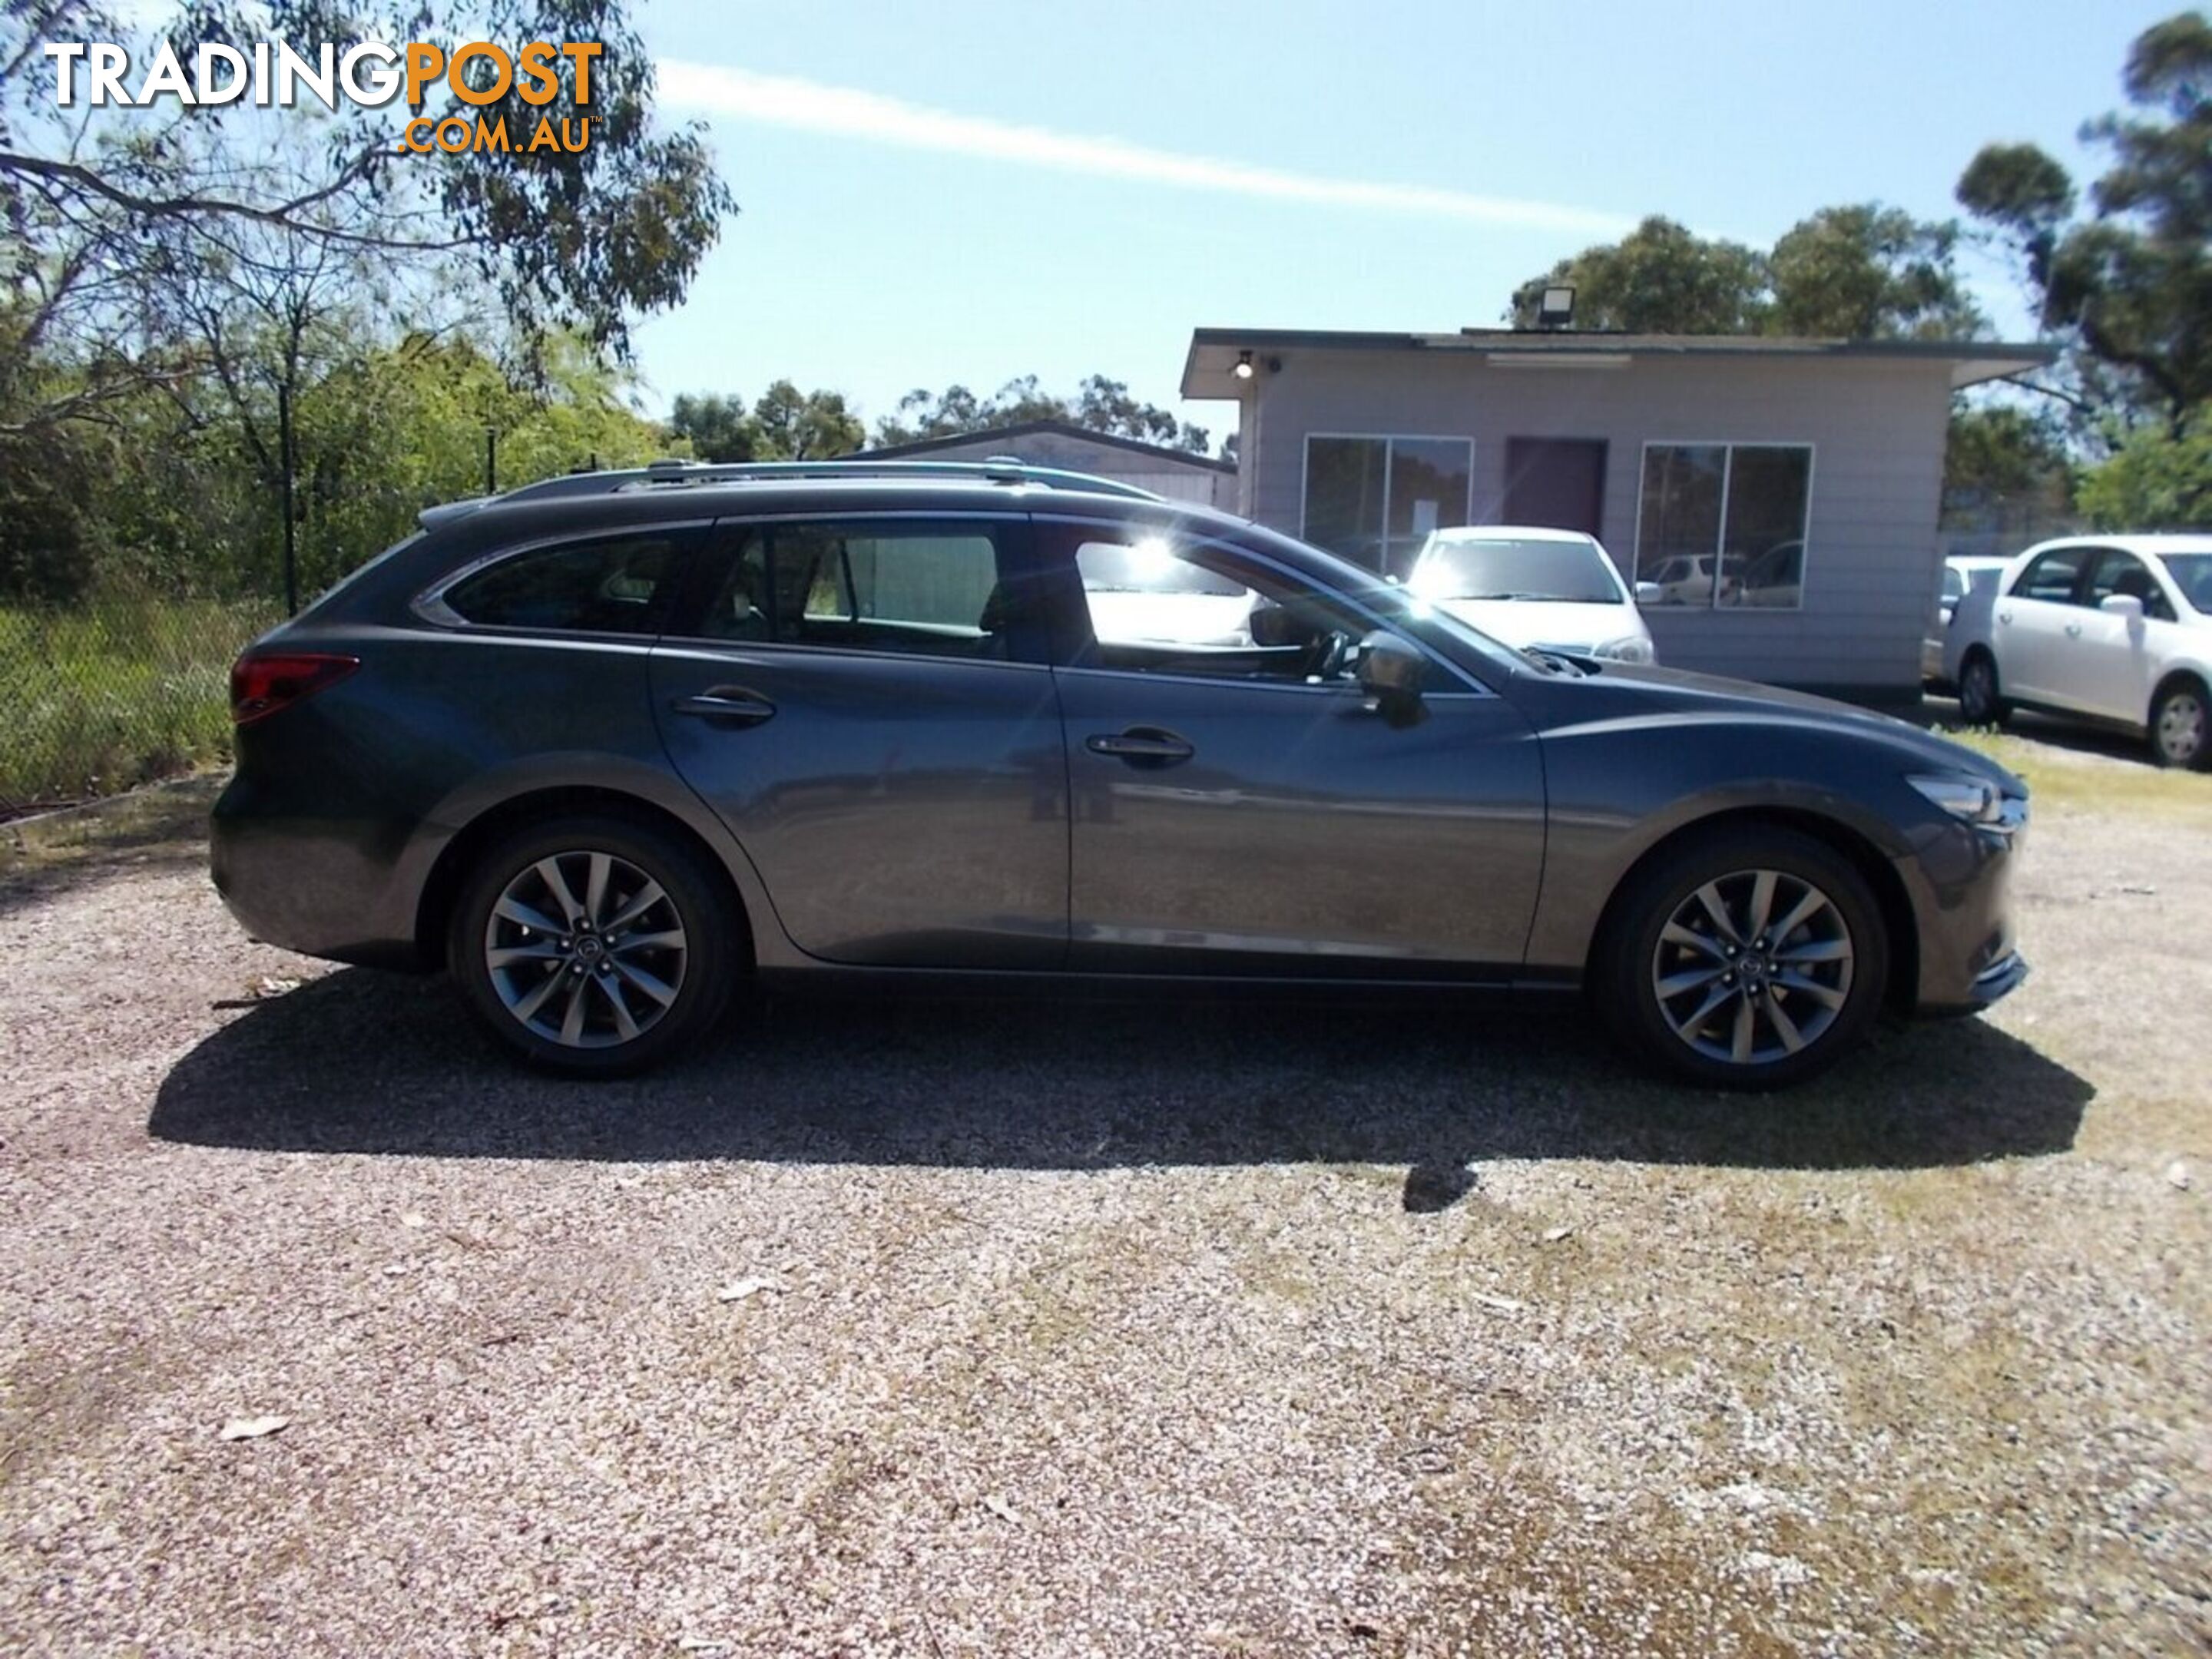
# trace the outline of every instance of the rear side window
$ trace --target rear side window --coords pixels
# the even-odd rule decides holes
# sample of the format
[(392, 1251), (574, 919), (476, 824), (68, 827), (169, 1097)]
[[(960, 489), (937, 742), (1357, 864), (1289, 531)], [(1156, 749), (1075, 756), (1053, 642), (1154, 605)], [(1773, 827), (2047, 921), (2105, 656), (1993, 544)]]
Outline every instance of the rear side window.
[(781, 524), (746, 531), (696, 630), (709, 638), (855, 648), (914, 654), (1004, 660), (1021, 658), (1012, 641), (1016, 608), (1007, 600), (996, 538), (988, 526), (920, 523)]
[(519, 554), (465, 577), (442, 594), (443, 606), (468, 623), (546, 631), (650, 635), (657, 634), (676, 573), (680, 544), (678, 538), (665, 533), (566, 543)]
[(2039, 556), (2024, 569), (2010, 591), (2013, 597), (2059, 603), (2071, 603), (2081, 569), (2090, 556), (2091, 550), (2080, 547), (2057, 548)]

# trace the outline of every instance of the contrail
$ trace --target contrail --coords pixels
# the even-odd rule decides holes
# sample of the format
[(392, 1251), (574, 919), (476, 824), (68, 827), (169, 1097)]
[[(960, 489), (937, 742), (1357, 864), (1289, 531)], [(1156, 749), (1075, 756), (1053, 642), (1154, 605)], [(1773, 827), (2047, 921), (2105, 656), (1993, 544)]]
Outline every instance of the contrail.
[(1278, 200), (1604, 237), (1620, 235), (1633, 226), (1631, 218), (1567, 205), (1495, 197), (1431, 186), (1331, 178), (1146, 147), (1113, 137), (1085, 136), (943, 111), (858, 89), (677, 59), (659, 60), (659, 99), (668, 105), (787, 128), (1105, 178)]

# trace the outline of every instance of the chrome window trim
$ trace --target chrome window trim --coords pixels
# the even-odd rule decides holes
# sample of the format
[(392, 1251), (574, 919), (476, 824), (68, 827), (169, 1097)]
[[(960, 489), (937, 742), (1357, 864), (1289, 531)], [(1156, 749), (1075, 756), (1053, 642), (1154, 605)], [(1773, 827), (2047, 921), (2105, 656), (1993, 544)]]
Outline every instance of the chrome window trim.
[(665, 634), (649, 642), (656, 648), (683, 647), (724, 654), (763, 652), (773, 653), (858, 657), (867, 660), (936, 663), (1001, 670), (1016, 669), (1034, 672), (1052, 672), (1048, 664), (888, 650), (873, 650), (861, 647), (788, 641), (718, 640), (711, 636)]
[[(1324, 684), (1181, 674), (1174, 672), (1072, 665), (1051, 670), (1056, 674), (1097, 677), (1151, 684), (1176, 684), (1218, 689), (1227, 688), (1331, 696), (1366, 696), (1355, 679)], [(1485, 689), (1478, 690), (1424, 690), (1423, 700), (1496, 701), (1497, 694)]]

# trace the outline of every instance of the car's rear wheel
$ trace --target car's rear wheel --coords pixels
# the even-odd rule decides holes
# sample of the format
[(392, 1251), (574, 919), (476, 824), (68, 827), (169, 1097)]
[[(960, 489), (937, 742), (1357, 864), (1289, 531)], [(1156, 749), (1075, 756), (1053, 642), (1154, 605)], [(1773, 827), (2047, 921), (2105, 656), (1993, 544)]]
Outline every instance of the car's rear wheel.
[(2002, 700), (1996, 661), (1988, 651), (1977, 647), (1966, 657), (1960, 666), (1959, 691), (1961, 715), (1966, 724), (1976, 726), (2001, 725), (2010, 716), (2009, 706)]
[(2203, 769), (2212, 766), (2212, 702), (2209, 702), (2205, 685), (2185, 676), (2162, 686), (2153, 704), (2148, 730), (2151, 748), (2160, 766)]
[(1729, 1088), (1770, 1089), (1797, 1083), (1825, 1070), (1862, 1039), (1881, 1004), (1891, 952), (1881, 908), (1866, 880), (1849, 860), (1821, 842), (1787, 828), (1765, 825), (1725, 830), (1686, 842), (1631, 878), (1592, 965), (1590, 984), (1615, 1032), (1643, 1058), (1674, 1076)]
[(534, 1065), (575, 1075), (603, 1077), (629, 1074), (656, 1063), (713, 1025), (727, 1003), (741, 955), (734, 908), (723, 879), (691, 847), (653, 825), (614, 815), (592, 814), (550, 822), (510, 836), (478, 859), (454, 909), (447, 945), (449, 967), (471, 1005), (499, 1037)]

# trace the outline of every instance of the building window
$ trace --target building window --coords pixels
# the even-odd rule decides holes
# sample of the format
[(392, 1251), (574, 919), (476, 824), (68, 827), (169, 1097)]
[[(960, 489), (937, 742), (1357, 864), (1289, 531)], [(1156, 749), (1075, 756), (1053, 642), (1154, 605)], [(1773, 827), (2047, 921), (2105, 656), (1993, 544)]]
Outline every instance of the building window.
[(1303, 535), (1307, 541), (1383, 574), (1404, 575), (1431, 531), (1469, 522), (1474, 442), (1462, 438), (1313, 434), (1306, 441)]
[(1652, 444), (1644, 448), (1636, 555), (1636, 580), (1658, 586), (1657, 605), (1679, 607), (1742, 609), (1797, 609), (1802, 599), (1813, 452), (1808, 445)]

